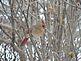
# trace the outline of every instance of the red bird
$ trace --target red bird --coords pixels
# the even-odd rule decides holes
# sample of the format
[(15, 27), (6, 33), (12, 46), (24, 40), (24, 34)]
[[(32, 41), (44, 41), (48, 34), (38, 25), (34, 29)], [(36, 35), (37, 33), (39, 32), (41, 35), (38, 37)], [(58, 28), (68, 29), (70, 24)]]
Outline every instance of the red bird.
[(21, 42), (21, 45), (28, 45), (28, 41), (29, 39), (28, 35), (31, 34), (34, 36), (39, 37), (43, 36), (45, 28), (46, 28), (46, 25), (44, 21), (42, 20), (41, 22), (35, 25), (28, 30), (26, 35)]
[(32, 33), (31, 34), (36, 37), (38, 38), (42, 36), (43, 36), (45, 28), (46, 28), (46, 25), (44, 21), (43, 20), (39, 23), (38, 23), (32, 27)]

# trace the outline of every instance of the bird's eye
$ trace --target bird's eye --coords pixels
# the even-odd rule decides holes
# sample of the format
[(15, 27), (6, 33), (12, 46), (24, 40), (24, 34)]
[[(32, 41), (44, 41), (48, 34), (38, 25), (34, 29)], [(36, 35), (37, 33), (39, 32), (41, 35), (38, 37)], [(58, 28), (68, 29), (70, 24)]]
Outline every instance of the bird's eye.
[(45, 28), (45, 25), (42, 25), (43, 28)]

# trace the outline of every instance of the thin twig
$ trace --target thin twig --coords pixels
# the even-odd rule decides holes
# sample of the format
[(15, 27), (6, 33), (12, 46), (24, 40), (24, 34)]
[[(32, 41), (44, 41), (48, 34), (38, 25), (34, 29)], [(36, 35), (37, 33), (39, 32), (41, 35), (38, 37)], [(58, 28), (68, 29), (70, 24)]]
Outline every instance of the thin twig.
[(11, 41), (6, 39), (0, 38), (0, 44), (4, 42), (4, 43), (9, 44), (11, 43)]
[(49, 33), (53, 36), (56, 41), (58, 41), (58, 39), (53, 35), (55, 34), (53, 34), (47, 29), (46, 29), (48, 33)]
[(0, 26), (0, 28), (3, 32), (4, 33), (11, 39), (12, 39), (12, 37), (6, 33), (4, 29)]
[(63, 1), (66, 3), (70, 5), (79, 9), (81, 9), (79, 6), (75, 5), (71, 4), (73, 3), (68, 3), (67, 1)]
[(1, 1), (1, 3), (3, 10), (10, 21), (11, 23), (11, 18), (10, 17), (7, 13), (4, 7), (4, 5)]
[(30, 38), (33, 45), (38, 55), (40, 60), (42, 60), (41, 56), (36, 46), (35, 45), (33, 40), (32, 39), (33, 36), (31, 34)]
[(73, 50), (75, 54), (76, 61), (78, 61), (77, 58), (77, 54), (75, 50), (75, 48), (73, 42), (73, 38), (70, 25), (68, 21), (68, 17), (67, 20), (67, 21), (69, 28), (70, 35), (71, 37), (71, 41), (70, 42), (72, 46), (71, 47), (71, 52), (73, 48)]

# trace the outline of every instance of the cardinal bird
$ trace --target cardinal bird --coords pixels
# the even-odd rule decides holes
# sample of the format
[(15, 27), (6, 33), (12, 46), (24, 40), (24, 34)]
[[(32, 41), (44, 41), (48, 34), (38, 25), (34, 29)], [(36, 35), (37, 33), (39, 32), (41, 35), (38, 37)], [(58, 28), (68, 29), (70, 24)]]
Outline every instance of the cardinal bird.
[(32, 27), (32, 35), (36, 37), (40, 37), (43, 36), (45, 28), (46, 28), (46, 25), (44, 21), (42, 19), (42, 22), (37, 24), (36, 25)]
[[(33, 26), (32, 25), (32, 29), (31, 27), (27, 32), (27, 34), (31, 34), (36, 37), (38, 38), (42, 36), (43, 36), (45, 28), (46, 28), (46, 25), (43, 19), (41, 22)], [(25, 36), (21, 42), (21, 45), (27, 45), (28, 43), (29, 37), (27, 36), (26, 38)]]
[(29, 37), (24, 37), (21, 42), (21, 45), (28, 45), (28, 43)]

